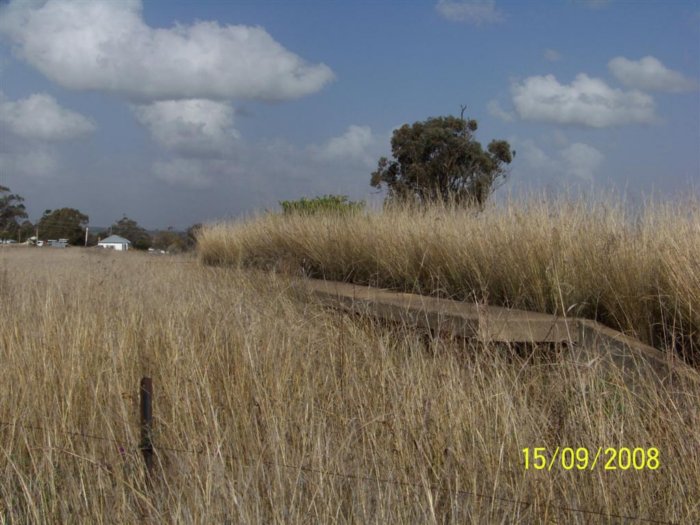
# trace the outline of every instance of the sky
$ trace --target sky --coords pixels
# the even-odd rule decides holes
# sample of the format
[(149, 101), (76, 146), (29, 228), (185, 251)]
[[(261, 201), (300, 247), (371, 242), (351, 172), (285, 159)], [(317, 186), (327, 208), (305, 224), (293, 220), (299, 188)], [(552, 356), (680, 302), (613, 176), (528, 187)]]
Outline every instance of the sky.
[(71, 206), (90, 216), (90, 225), (106, 226), (126, 215), (148, 228), (185, 228), (195, 223), (243, 217), (278, 208), (278, 201), (334, 193), (378, 205), (384, 196), (368, 184), (379, 157), (391, 154), (391, 132), (401, 125), (444, 115), (458, 115), (465, 104), (465, 115), (479, 122), (476, 138), (485, 145), (493, 139), (507, 139), (517, 154), (495, 198), (538, 191), (554, 194), (578, 189), (593, 193), (616, 193), (632, 199), (653, 196), (670, 199), (700, 191), (700, 0), (556, 0), (311, 1), (215, 0), (0, 0), (0, 183), (24, 197), (31, 220), (37, 220), (45, 210)]

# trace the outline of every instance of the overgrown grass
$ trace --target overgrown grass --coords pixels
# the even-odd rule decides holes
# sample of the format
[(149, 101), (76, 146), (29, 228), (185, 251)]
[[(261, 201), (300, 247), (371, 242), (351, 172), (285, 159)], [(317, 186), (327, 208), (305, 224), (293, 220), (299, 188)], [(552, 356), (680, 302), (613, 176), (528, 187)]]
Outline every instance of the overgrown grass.
[(673, 349), (690, 359), (700, 357), (700, 202), (696, 199), (672, 203), (652, 203), (632, 212), (620, 201), (609, 200), (600, 201), (531, 199), (488, 208), (482, 213), (437, 207), (426, 210), (404, 209), (344, 217), (327, 215), (302, 217), (267, 215), (251, 221), (213, 225), (203, 231), (199, 241), (199, 257), (206, 264), (283, 269), (329, 279), (366, 283), (406, 291), (447, 295), (461, 300), (478, 301), (549, 313), (562, 313), (594, 319), (633, 335), (662, 349)]
[[(187, 259), (76, 249), (61, 250), (23, 249), (0, 251), (0, 422), (0, 523), (172, 523), (419, 523), (581, 523), (622, 521), (570, 509), (690, 523), (700, 519), (700, 382), (689, 379), (665, 387), (654, 381), (631, 393), (618, 373), (595, 362), (584, 365), (571, 361), (565, 353), (524, 358), (503, 349), (471, 347), (457, 341), (426, 339), (409, 327), (388, 327), (323, 309), (280, 275), (201, 266)], [(524, 470), (521, 450), (526, 447), (658, 447), (662, 464), (659, 470), (604, 471)], [(138, 451), (138, 382), (142, 375), (153, 376), (157, 471), (151, 486), (145, 483)], [(75, 435), (70, 432), (109, 438), (116, 442)]]

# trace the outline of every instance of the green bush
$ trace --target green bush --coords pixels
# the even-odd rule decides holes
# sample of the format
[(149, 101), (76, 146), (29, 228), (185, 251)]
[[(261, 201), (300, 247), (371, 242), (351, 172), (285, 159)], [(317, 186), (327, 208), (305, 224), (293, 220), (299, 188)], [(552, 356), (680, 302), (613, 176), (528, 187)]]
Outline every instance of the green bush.
[(345, 214), (362, 211), (365, 205), (365, 201), (350, 201), (348, 196), (340, 195), (325, 195), (310, 199), (304, 198), (292, 201), (279, 201), (285, 215), (299, 214), (306, 215), (310, 215), (322, 213), (332, 213)]

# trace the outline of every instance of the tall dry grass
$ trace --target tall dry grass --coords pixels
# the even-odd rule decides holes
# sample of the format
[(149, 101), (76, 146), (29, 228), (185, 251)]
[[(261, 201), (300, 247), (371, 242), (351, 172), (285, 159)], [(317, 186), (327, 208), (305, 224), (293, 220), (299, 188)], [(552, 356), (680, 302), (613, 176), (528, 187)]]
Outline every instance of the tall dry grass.
[[(419, 523), (567, 523), (620, 522), (624, 516), (690, 523), (700, 520), (700, 381), (686, 380), (667, 387), (652, 382), (632, 392), (616, 372), (595, 362), (584, 365), (570, 361), (565, 354), (525, 359), (501, 349), (468, 347), (463, 342), (425, 339), (409, 327), (388, 327), (323, 309), (280, 275), (199, 266), (191, 260), (75, 249), (63, 250), (0, 250), (0, 452), (0, 523)], [(521, 450), (525, 447), (658, 447), (662, 457), (660, 470), (524, 471)], [(155, 439), (158, 463), (155, 479), (147, 486), (138, 452), (137, 387), (143, 374), (154, 377)], [(79, 436), (68, 432), (111, 438), (114, 442)]]
[(606, 199), (593, 201), (533, 198), (490, 207), (483, 214), (437, 206), (428, 210), (400, 209), (371, 214), (298, 216), (266, 215), (250, 221), (213, 225), (203, 231), (199, 244), (200, 259), (207, 264), (289, 269), (315, 276), (422, 293), (447, 295), (457, 299), (595, 319), (663, 349), (673, 349), (688, 358), (700, 359), (700, 201), (694, 198), (672, 203), (650, 203), (633, 211), (620, 200)]

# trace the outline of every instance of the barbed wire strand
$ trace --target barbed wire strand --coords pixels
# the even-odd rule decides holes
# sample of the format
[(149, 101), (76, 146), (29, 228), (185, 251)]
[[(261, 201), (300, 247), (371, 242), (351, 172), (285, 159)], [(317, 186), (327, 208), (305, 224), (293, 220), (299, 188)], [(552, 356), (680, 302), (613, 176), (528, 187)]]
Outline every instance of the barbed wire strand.
[[(270, 461), (260, 461), (261, 464), (328, 476), (381, 484), (388, 484), (414, 488), (426, 486), (424, 484), (413, 481), (405, 481), (389, 478), (383, 478), (318, 469), (301, 465), (294, 465)], [(142, 447), (125, 446), (121, 441), (111, 438), (78, 432), (50, 429), (35, 425), (25, 425), (21, 423), (0, 421), (0, 426), (16, 427), (29, 430), (39, 430), (89, 439), (110, 442), (117, 444), (124, 450), (140, 451)], [(550, 505), (549, 508), (567, 512), (583, 514), (663, 525), (676, 525), (675, 522), (658, 520), (637, 516), (626, 515), (558, 505)], [(509, 503), (521, 506), (533, 506), (536, 502), (512, 499), (490, 494), (483, 494), (475, 492), (462, 490), (456, 490), (454, 494)], [(207, 451), (153, 445), (154, 452), (162, 451), (183, 453), (195, 455), (202, 455)], [(239, 460), (242, 458), (225, 454), (220, 454), (221, 457), (231, 460)], [(444, 490), (443, 488), (433, 485), (427, 485), (432, 490)], [(250, 462), (246, 466), (254, 466)]]

